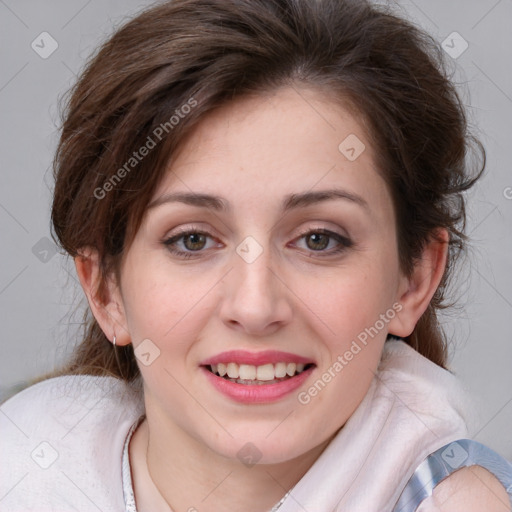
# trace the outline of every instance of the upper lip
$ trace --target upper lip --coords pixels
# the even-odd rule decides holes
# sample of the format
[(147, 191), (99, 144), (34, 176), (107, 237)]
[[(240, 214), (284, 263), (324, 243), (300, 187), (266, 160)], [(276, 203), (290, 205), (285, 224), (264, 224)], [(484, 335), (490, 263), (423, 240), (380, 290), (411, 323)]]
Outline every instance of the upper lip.
[(238, 364), (242, 364), (258, 366), (271, 363), (288, 362), (308, 364), (314, 364), (314, 360), (291, 353), (280, 351), (271, 351), (251, 352), (243, 350), (233, 350), (229, 351), (223, 352), (205, 360), (199, 364), (202, 366), (213, 365), (221, 363), (228, 363), (233, 362)]

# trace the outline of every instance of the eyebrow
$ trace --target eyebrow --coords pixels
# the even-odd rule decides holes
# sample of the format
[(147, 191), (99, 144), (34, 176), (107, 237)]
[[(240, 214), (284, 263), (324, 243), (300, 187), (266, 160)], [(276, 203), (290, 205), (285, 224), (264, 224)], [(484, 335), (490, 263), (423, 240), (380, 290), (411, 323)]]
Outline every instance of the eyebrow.
[(293, 209), (335, 199), (342, 199), (356, 204), (368, 210), (369, 210), (369, 205), (361, 196), (341, 189), (329, 189), (327, 190), (313, 191), (297, 194), (291, 194), (286, 197), (283, 206), (283, 213)]
[(220, 197), (212, 195), (199, 193), (170, 193), (162, 196), (153, 201), (148, 205), (148, 209), (154, 208), (166, 203), (181, 202), (193, 206), (202, 207), (212, 209), (219, 211), (226, 211), (230, 210), (229, 203)]
[[(291, 210), (312, 205), (318, 203), (338, 199), (345, 200), (356, 204), (368, 210), (370, 209), (368, 203), (359, 195), (340, 189), (327, 189), (329, 190), (312, 191), (301, 193), (290, 194), (285, 197), (282, 208), (282, 214)], [(218, 196), (208, 194), (180, 192), (166, 194), (155, 200), (149, 204), (148, 209), (154, 208), (163, 204), (177, 202), (199, 207), (212, 209), (218, 211), (230, 211), (230, 207), (229, 202)]]

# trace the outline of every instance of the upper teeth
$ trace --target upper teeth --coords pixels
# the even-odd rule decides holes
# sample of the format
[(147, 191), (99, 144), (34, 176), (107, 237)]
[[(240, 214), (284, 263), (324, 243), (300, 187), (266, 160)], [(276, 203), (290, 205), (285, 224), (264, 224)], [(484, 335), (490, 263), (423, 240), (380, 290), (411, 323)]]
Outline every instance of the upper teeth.
[(228, 363), (220, 363), (216, 365), (210, 365), (212, 373), (217, 373), (222, 377), (226, 375), (232, 379), (253, 380), (270, 381), (276, 378), (284, 378), (286, 375), (291, 376), (303, 372), (305, 365), (301, 363), (289, 363), (281, 362), (274, 364), (267, 364), (258, 366), (234, 363), (234, 362)]

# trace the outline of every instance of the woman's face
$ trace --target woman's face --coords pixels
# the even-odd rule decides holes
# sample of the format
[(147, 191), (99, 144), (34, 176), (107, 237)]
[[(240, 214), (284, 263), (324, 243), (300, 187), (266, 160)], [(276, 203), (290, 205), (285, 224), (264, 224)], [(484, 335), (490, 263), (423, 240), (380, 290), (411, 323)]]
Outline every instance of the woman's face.
[(122, 262), (120, 290), (125, 326), (134, 345), (144, 382), (147, 417), (150, 427), (230, 458), (248, 457), (265, 464), (296, 458), (328, 440), (349, 418), (369, 388), (388, 332), (392, 332), (401, 306), (397, 302), (406, 282), (399, 269), (394, 213), (388, 188), (374, 166), (375, 156), (361, 124), (345, 110), (310, 90), (283, 88), (267, 96), (239, 99), (207, 116), (180, 148), (150, 205), (142, 225)]

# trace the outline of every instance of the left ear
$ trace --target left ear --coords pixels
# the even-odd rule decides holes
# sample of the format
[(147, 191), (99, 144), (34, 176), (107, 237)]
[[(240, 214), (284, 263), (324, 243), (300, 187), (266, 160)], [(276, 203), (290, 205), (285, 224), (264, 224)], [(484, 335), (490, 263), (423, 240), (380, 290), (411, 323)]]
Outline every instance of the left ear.
[(441, 228), (432, 233), (422, 252), (421, 257), (415, 262), (412, 274), (408, 277), (403, 275), (397, 298), (397, 302), (401, 304), (402, 308), (389, 324), (389, 333), (403, 338), (409, 336), (413, 331), (418, 321), (427, 308), (442, 279), (446, 267), (448, 250), (449, 235), (447, 229)]

